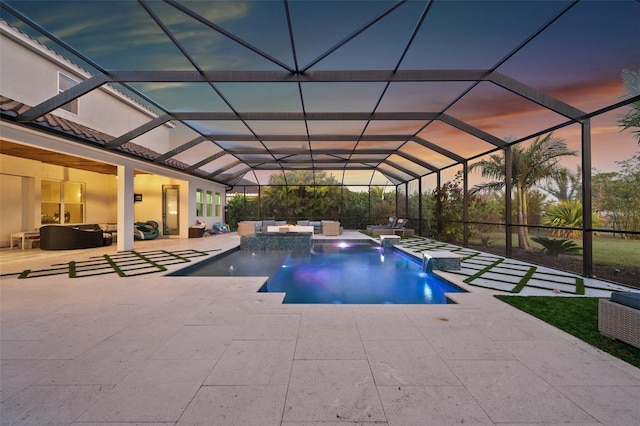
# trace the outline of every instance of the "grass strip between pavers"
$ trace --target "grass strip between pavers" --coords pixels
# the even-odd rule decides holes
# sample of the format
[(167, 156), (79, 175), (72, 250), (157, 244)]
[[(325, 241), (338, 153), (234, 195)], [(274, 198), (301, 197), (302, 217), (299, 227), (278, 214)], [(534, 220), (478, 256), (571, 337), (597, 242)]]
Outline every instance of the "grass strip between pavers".
[(124, 277), (126, 276), (117, 264), (111, 258), (108, 254), (104, 254), (106, 255), (103, 255), (104, 259), (110, 264), (113, 269), (120, 277)]
[(504, 261), (504, 259), (497, 259), (496, 261), (475, 273), (464, 280), (465, 283), (469, 284), (475, 279), (480, 277), (485, 273), (489, 271), (494, 267)]
[(527, 283), (536, 271), (538, 269), (535, 267), (530, 267), (530, 268), (525, 274), (517, 285), (513, 288), (511, 292), (514, 293), (520, 293), (522, 290), (527, 284)]
[(20, 274), (18, 278), (19, 279), (36, 278), (64, 274), (68, 274), (68, 267), (63, 268), (55, 268), (51, 269), (35, 270), (27, 269), (23, 271)]
[(149, 259), (140, 253), (138, 252), (133, 252), (135, 255), (144, 260), (150, 264), (158, 268), (159, 271), (163, 272), (167, 270), (165, 267)]
[(0, 277), (16, 276), (17, 279), (36, 278), (57, 275), (67, 275), (71, 278), (79, 278), (116, 273), (121, 277), (134, 276), (143, 274), (129, 274), (124, 271), (133, 271), (145, 269), (152, 269), (144, 274), (167, 271), (164, 266), (191, 262), (191, 258), (202, 257), (222, 249), (213, 249), (205, 251), (186, 249), (173, 252), (158, 250), (146, 252), (125, 251), (110, 255), (90, 256), (90, 260), (80, 261), (73, 261), (66, 263), (54, 263), (50, 269), (35, 270), (27, 269), (20, 272), (4, 274), (0, 274)]

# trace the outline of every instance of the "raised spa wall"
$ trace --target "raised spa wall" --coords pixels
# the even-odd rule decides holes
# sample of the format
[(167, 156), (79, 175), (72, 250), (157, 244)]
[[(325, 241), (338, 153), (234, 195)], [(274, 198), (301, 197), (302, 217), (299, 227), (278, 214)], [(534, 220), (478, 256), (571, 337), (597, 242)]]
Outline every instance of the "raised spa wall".
[(312, 244), (312, 235), (309, 233), (277, 232), (279, 233), (266, 233), (247, 235), (241, 236), (240, 248), (243, 250), (282, 250), (307, 251), (311, 250)]

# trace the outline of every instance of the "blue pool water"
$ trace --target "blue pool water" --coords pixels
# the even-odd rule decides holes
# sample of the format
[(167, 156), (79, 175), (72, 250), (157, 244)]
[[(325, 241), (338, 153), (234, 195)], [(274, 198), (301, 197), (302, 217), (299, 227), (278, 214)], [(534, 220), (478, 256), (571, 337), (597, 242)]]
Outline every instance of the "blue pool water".
[(264, 292), (286, 292), (284, 303), (376, 304), (441, 304), (450, 303), (444, 292), (461, 292), (465, 291), (431, 274), (422, 272), (421, 262), (395, 249), (384, 249), (370, 242), (329, 241), (315, 242), (310, 253), (293, 253), (285, 251), (257, 251), (239, 250), (201, 263), (171, 275), (224, 276), (269, 276), (268, 280), (259, 291)]

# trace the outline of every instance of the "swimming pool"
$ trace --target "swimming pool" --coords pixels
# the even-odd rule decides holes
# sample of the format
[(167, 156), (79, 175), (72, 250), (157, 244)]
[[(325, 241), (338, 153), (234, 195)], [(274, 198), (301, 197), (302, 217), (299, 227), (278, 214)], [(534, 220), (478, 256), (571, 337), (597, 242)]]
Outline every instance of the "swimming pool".
[(259, 251), (238, 250), (200, 263), (171, 275), (222, 276), (269, 276), (260, 292), (286, 292), (284, 303), (375, 304), (440, 304), (451, 303), (444, 293), (465, 291), (430, 273), (422, 272), (422, 265), (420, 261), (395, 249), (384, 249), (370, 241), (315, 241), (311, 252)]

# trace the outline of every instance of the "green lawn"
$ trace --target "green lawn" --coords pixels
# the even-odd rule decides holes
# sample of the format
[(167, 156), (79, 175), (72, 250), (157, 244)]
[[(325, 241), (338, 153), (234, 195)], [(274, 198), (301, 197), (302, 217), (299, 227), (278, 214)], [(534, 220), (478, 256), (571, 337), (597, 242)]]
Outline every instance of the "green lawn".
[[(612, 266), (613, 267), (637, 267), (639, 262), (640, 244), (640, 240), (626, 240), (619, 238), (614, 238), (609, 235), (598, 235), (593, 237), (593, 259), (595, 264)], [(498, 232), (487, 233), (490, 237), (494, 246), (504, 247), (505, 243), (504, 233)], [(514, 247), (517, 247), (517, 236), (515, 233), (512, 240)], [(540, 245), (534, 242), (530, 242), (533, 248), (542, 249)], [(580, 246), (582, 246), (582, 239), (573, 239)], [(479, 237), (471, 240), (475, 243), (480, 243)], [(551, 236), (547, 234), (540, 235)], [(532, 236), (537, 234), (533, 233)]]
[(586, 342), (599, 349), (640, 368), (640, 349), (634, 347), (623, 342), (602, 335), (598, 330), (598, 298), (587, 298), (540, 296), (510, 296), (496, 295), (495, 297), (556, 327)]

